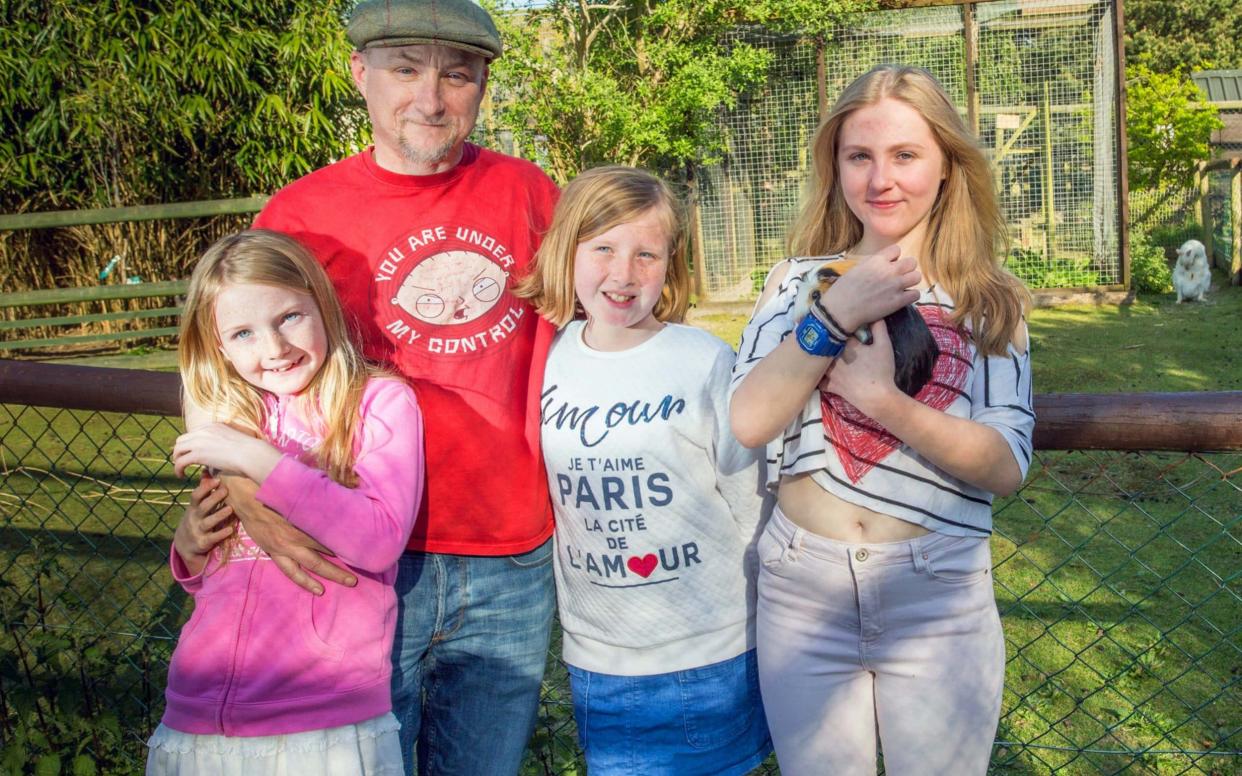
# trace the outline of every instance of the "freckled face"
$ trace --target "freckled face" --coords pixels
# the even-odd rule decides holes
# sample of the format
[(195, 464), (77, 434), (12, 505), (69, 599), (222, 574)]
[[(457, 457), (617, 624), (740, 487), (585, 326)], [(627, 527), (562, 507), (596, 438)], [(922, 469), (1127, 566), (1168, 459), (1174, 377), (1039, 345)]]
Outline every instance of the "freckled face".
[(653, 311), (661, 296), (667, 275), (671, 238), (658, 211), (653, 208), (632, 221), (621, 224), (578, 244), (574, 259), (574, 286), (576, 297), (587, 313), (588, 321), (586, 338), (589, 345), (600, 350), (623, 350), (641, 343), (664, 326), (655, 317)]
[(916, 256), (920, 250), (927, 223), (945, 175), (945, 158), (927, 122), (914, 108), (898, 100), (886, 98), (871, 105), (857, 109), (844, 120), (839, 133), (837, 164), (841, 191), (849, 208), (863, 225), (863, 237), (856, 249), (859, 253), (872, 253), (897, 242)]
[(427, 258), (406, 276), (394, 302), (419, 320), (437, 325), (454, 325), (467, 323), (480, 317), (490, 310), (503, 293), (505, 286), (505, 276), (500, 267), (478, 254), (467, 251), (450, 251)]
[(215, 302), (216, 332), (224, 357), (245, 381), (258, 388), (279, 395), (297, 395), (310, 384), (326, 359), (328, 347), (326, 331), (318, 308), (310, 294), (292, 289), (258, 284), (228, 284), (219, 292)]

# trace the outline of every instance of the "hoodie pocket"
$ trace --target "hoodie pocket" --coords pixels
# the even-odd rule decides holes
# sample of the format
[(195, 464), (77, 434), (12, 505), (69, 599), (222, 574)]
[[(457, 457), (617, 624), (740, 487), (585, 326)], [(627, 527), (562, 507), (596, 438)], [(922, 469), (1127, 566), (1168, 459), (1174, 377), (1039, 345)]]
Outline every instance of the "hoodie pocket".
[(337, 618), (340, 596), (335, 595), (313, 596), (304, 596), (301, 605), (294, 605), (298, 613), (298, 625), (306, 645), (314, 653), (328, 660), (339, 661), (345, 652), (343, 646), (334, 644), (330, 641)]
[(203, 698), (217, 698), (222, 695), (224, 683), (230, 667), (228, 662), (238, 631), (240, 615), (239, 604), (229, 595), (205, 594), (200, 592), (195, 598), (193, 613), (179, 634), (178, 641), (170, 660), (167, 686), (170, 691), (181, 696)]

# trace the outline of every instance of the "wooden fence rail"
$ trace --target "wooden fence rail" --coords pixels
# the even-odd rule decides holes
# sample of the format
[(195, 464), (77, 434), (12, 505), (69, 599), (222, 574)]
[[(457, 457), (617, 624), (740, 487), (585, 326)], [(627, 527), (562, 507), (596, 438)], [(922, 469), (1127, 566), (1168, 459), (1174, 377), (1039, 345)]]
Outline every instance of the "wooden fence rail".
[[(172, 298), (172, 303), (149, 309), (0, 320), (0, 332), (19, 332), (14, 336), (4, 335), (0, 342), (0, 351), (15, 350), (31, 351), (56, 346), (69, 346), (150, 338), (175, 335), (179, 331), (175, 321), (183, 312), (175, 297), (186, 294), (188, 279), (140, 284), (119, 284), (89, 287), (51, 289), (21, 292), (0, 295), (0, 309), (84, 303), (128, 299), (153, 298)], [(109, 322), (121, 323), (154, 318), (170, 319), (174, 323), (165, 326), (35, 338), (21, 335), (23, 330), (76, 326), (90, 323)]]
[(268, 202), (269, 196), (261, 195), (244, 198), (209, 200), (163, 204), (92, 209), (10, 214), (0, 215), (0, 231), (6, 231), (168, 219), (207, 217), (222, 215), (256, 213)]
[[(1035, 448), (1043, 450), (1092, 450), (1208, 452), (1242, 450), (1242, 391), (1222, 392), (1085, 394), (1036, 394)], [(0, 359), (0, 403), (87, 410), (175, 416), (180, 414), (180, 377), (173, 373), (16, 361)]]
[(75, 303), (108, 300), (184, 295), (188, 287), (188, 279), (135, 284), (120, 284), (89, 287), (59, 288), (9, 293), (0, 295), (0, 308)]

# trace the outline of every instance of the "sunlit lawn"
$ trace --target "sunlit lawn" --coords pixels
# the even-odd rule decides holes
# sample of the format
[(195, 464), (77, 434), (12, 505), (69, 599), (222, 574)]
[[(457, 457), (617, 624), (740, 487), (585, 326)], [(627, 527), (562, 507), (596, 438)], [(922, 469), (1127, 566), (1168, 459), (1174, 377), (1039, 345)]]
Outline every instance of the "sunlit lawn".
[[(1223, 276), (1215, 276), (1216, 287), (1204, 303), (1176, 303), (1174, 294), (1144, 296), (1123, 305), (1086, 305), (1033, 309), (1029, 324), (1034, 347), (1032, 351), (1036, 393), (1082, 393), (1212, 391), (1242, 389), (1242, 287), (1225, 286)], [(748, 314), (707, 312), (693, 315), (691, 320), (736, 347)]]
[[(1070, 453), (1042, 455), (1020, 496), (997, 505), (997, 535), (993, 541), (998, 601), (1004, 614), (1010, 658), (1000, 739), (1020, 743), (997, 749), (995, 772), (1089, 774), (1130, 767), (1129, 773), (1237, 772), (1238, 758), (1165, 754), (1166, 750), (1218, 751), (1242, 749), (1238, 568), (1242, 557), (1238, 536), (1242, 509), (1238, 480), (1220, 476), (1242, 467), (1242, 454), (1207, 457)], [(70, 639), (35, 670), (41, 688), (83, 679), (119, 714), (124, 736), (113, 745), (95, 742), (75, 728), (55, 732), (64, 745), (115, 758), (121, 773), (142, 760), (141, 741), (157, 717), (171, 634), (189, 609), (167, 575), (166, 550), (183, 484), (173, 478), (164, 454), (180, 422), (0, 406), (0, 570), (6, 583), (5, 620), (43, 624)], [(1219, 287), (1206, 304), (1175, 305), (1170, 297), (1142, 298), (1125, 306), (1036, 309), (1030, 320), (1038, 392), (1198, 391), (1242, 388), (1239, 349), (1242, 289)], [(552, 660), (539, 729), (524, 774), (585, 773), (577, 757), (564, 668)], [(695, 315), (694, 322), (736, 345), (746, 315)], [(11, 636), (0, 640), (0, 662), (11, 704), (17, 663)], [(167, 352), (107, 362), (109, 366), (169, 367)], [(1151, 750), (1136, 761), (1126, 756), (1073, 752), (1077, 748)]]

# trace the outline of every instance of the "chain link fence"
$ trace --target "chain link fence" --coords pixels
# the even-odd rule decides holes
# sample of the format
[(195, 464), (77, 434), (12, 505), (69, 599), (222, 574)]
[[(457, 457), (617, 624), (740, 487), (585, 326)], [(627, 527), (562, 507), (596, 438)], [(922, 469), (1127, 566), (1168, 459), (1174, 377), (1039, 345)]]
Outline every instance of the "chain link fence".
[[(784, 231), (792, 220), (809, 168), (808, 145), (818, 123), (820, 91), (829, 106), (848, 83), (878, 63), (900, 63), (925, 67), (937, 77), (973, 126), (990, 158), (1014, 248), (1008, 266), (1032, 287), (1099, 286), (1122, 282), (1118, 242), (1115, 27), (1111, 0), (1001, 0), (882, 11), (854, 15), (819, 40), (753, 28), (738, 30), (732, 39), (770, 50), (774, 61), (766, 85), (721, 116), (730, 147), (726, 161), (705, 171), (700, 206), (707, 279), (706, 296), (719, 300), (752, 298), (767, 269), (785, 255)], [(974, 65), (968, 66), (968, 39)], [(969, 89), (968, 68), (976, 86)]]
[[(1242, 643), (1239, 577), (1242, 555), (1242, 454), (1041, 452), (1021, 493), (996, 505), (995, 590), (1006, 633), (1009, 666), (992, 772), (1000, 774), (1226, 774), (1242, 770)], [(188, 496), (188, 483), (175, 478), (166, 457), (181, 421), (167, 417), (0, 404), (0, 602), (4, 631), (0, 644), (0, 773), (141, 773), (145, 740), (161, 716), (168, 658), (192, 605), (166, 570), (171, 534)], [(540, 719), (523, 774), (582, 774), (567, 680), (554, 637)], [(779, 773), (772, 761), (758, 772)]]

